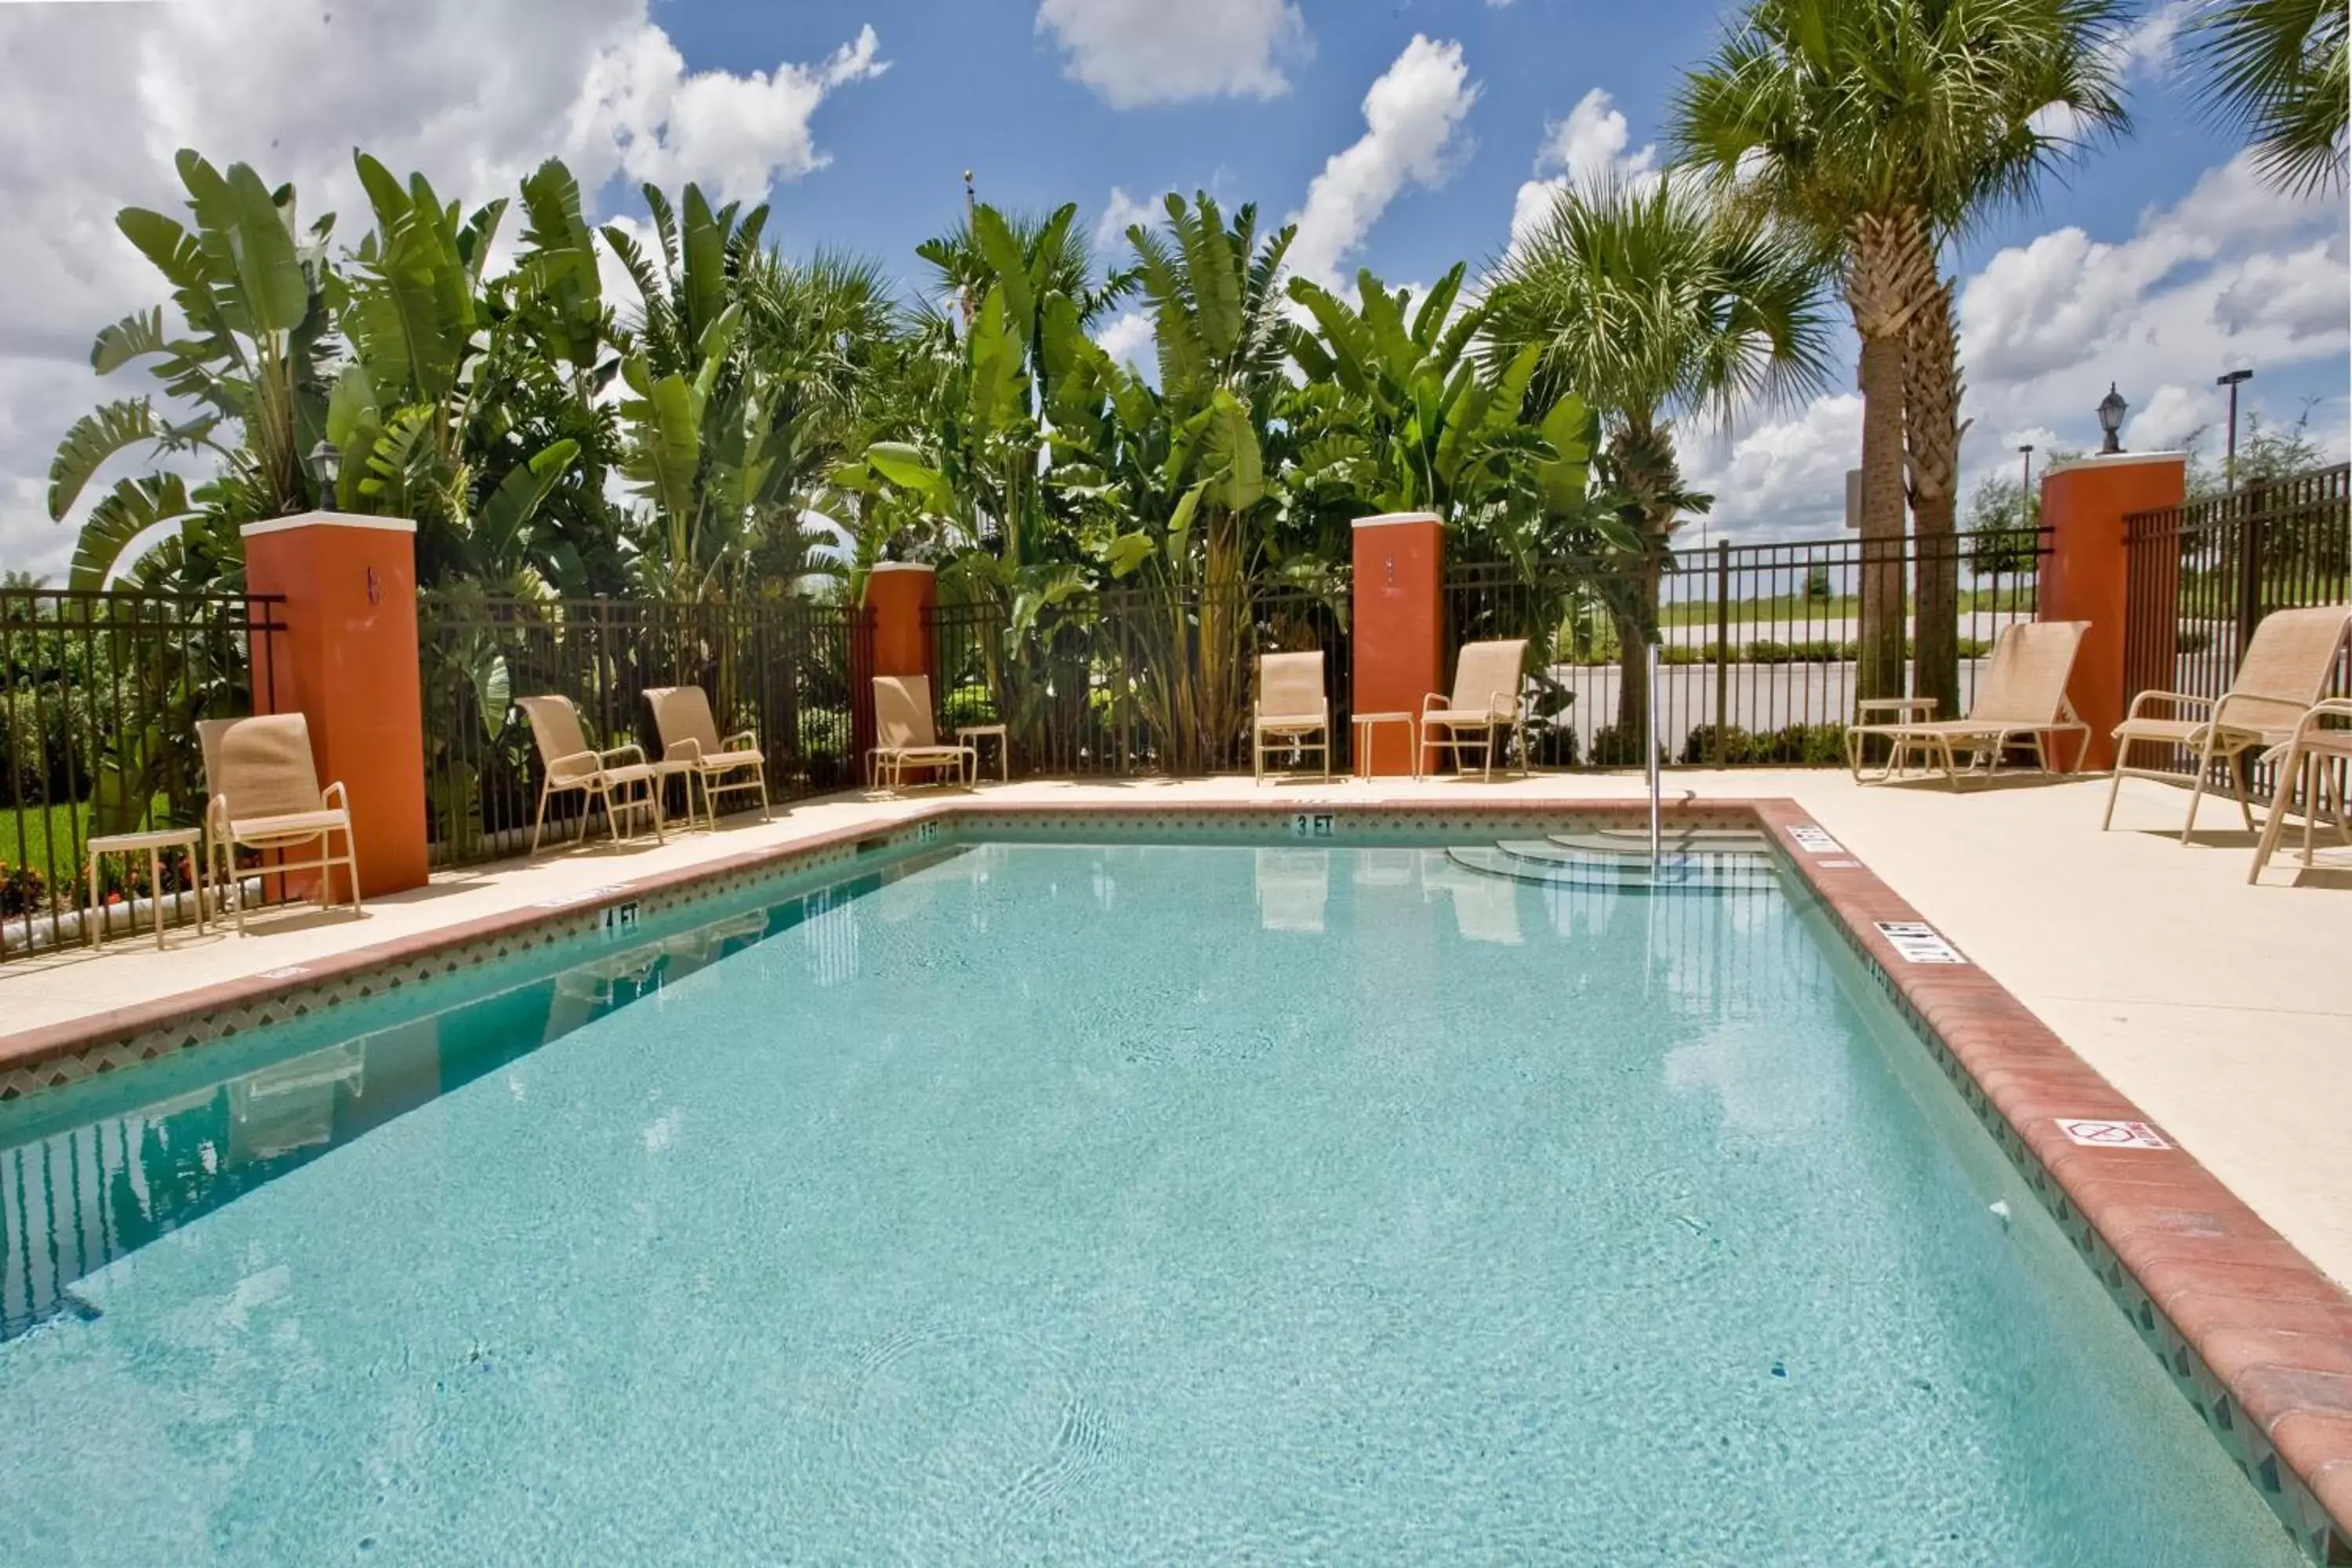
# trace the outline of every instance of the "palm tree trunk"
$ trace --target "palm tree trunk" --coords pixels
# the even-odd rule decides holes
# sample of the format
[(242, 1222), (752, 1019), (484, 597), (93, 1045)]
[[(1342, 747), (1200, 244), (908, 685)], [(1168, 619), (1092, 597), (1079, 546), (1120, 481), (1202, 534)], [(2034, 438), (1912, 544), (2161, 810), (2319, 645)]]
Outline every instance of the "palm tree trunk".
[(1866, 216), (1856, 221), (1851, 232), (1845, 290), (1861, 345), (1860, 376), (1863, 399), (1859, 660), (1856, 696), (1864, 699), (1902, 695), (1905, 662), (1904, 344), (1909, 322), (1937, 282), (1917, 216), (1906, 211), (1889, 217)]
[(1627, 592), (1612, 596), (1620, 647), (1618, 731), (1638, 761), (1648, 729), (1650, 699), (1645, 645), (1655, 633), (1663, 571), (1677, 514), (1675, 498), (1682, 486), (1670, 428), (1660, 425), (1646, 412), (1636, 411), (1610, 438), (1611, 454), (1620, 484), (1634, 513), (1633, 521), (1641, 535), (1641, 555), (1629, 564)]
[(1950, 283), (1940, 281), (1907, 326), (1905, 370), (1905, 433), (1916, 549), (1913, 694), (1936, 700), (1937, 717), (1960, 717), (1958, 668), (1958, 562), (1956, 519), (1959, 445), (1965, 427), (1958, 416), (1963, 387), (1958, 362)]

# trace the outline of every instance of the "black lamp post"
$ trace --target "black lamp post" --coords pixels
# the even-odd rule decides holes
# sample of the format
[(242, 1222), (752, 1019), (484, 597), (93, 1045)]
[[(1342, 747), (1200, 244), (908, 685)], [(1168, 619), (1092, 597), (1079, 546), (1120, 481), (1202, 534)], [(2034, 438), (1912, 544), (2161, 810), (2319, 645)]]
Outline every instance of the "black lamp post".
[(2104, 441), (2101, 455), (2117, 454), (2123, 450), (2118, 438), (2128, 407), (2112, 382), (2109, 392), (2097, 406), (2096, 413), (2104, 436)]
[(2252, 378), (2253, 373), (2249, 369), (2239, 369), (2225, 374), (2217, 378), (2216, 384), (2229, 388), (2229, 418), (2225, 468), (2225, 488), (2233, 492), (2235, 488), (2235, 458), (2237, 449), (2239, 386)]
[(331, 510), (335, 500), (335, 485), (340, 465), (340, 451), (331, 441), (321, 438), (309, 455), (310, 463), (320, 488), (320, 504), (321, 510)]

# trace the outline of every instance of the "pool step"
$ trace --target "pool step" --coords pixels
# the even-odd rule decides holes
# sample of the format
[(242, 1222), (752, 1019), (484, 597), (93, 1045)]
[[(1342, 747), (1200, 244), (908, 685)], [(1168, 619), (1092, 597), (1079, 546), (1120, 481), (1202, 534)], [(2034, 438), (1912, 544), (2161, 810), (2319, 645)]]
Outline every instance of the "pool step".
[[(1731, 852), (1769, 853), (1769, 838), (1754, 829), (1699, 827), (1669, 827), (1661, 833), (1661, 848), (1665, 853), (1681, 855)], [(1608, 827), (1547, 835), (1548, 843), (1570, 848), (1602, 853), (1636, 855), (1646, 861), (1648, 844), (1645, 827)]]
[(1468, 870), (1524, 882), (1610, 889), (1705, 892), (1756, 889), (1778, 887), (1776, 863), (1769, 854), (1732, 850), (1679, 854), (1669, 851), (1653, 867), (1643, 844), (1639, 851), (1582, 848), (1545, 840), (1500, 841), (1494, 845), (1449, 847), (1448, 859)]

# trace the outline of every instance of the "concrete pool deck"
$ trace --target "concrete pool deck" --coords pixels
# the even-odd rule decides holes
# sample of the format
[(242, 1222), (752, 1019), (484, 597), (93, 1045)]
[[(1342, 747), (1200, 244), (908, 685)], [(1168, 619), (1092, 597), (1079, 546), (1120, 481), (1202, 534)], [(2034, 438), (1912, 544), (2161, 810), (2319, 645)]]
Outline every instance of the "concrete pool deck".
[[(2127, 781), (2116, 832), (2097, 832), (2105, 780), (2020, 784), (1954, 795), (1939, 786), (1863, 787), (1833, 770), (1670, 773), (1670, 799), (1792, 799), (2330, 1277), (2352, 1281), (2352, 848), (2323, 848), (2316, 869), (2279, 858), (2258, 887), (2244, 882), (2252, 845), (2230, 802), (2207, 803), (2191, 847), (2173, 840), (2186, 795), (2156, 784)], [(436, 873), (428, 888), (372, 901), (363, 919), (302, 909), (258, 916), (249, 937), (174, 931), (168, 951), (120, 936), (97, 954), (79, 947), (0, 962), (0, 1068), (16, 1040), (123, 1009), (562, 901), (604, 887), (899, 824), (947, 798), (1008, 805), (1099, 806), (1132, 810), (1273, 799), (1302, 807), (1627, 801), (1640, 785), (1627, 775), (1576, 774), (1495, 783), (1391, 780), (1254, 785), (1247, 778), (1088, 783), (1031, 781), (896, 799), (854, 793), (797, 803), (765, 823), (738, 817), (716, 833), (673, 832), (664, 844), (551, 849), (537, 858)]]

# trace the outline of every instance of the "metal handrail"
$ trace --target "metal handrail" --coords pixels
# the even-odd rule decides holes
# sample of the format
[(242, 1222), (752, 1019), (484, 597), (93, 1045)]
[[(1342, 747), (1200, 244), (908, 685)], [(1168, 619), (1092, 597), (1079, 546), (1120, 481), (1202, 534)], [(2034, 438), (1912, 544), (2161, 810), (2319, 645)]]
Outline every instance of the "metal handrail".
[(1661, 854), (1661, 772), (1659, 764), (1658, 706), (1661, 642), (1654, 633), (1645, 648), (1646, 681), (1643, 702), (1646, 735), (1645, 766), (1649, 802), (1648, 824), (1649, 853), (1654, 875)]

